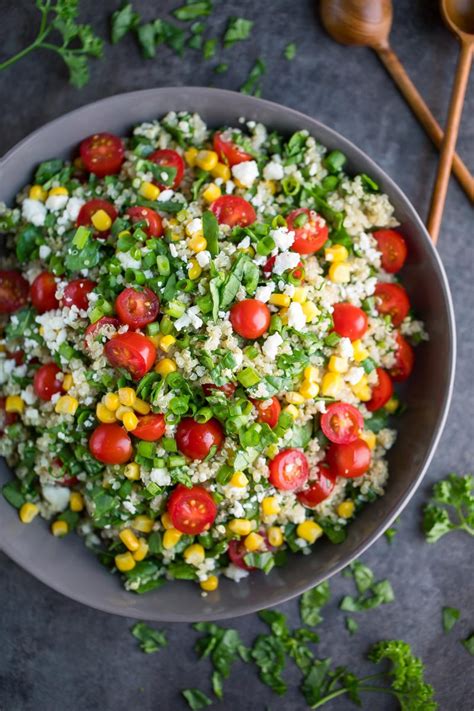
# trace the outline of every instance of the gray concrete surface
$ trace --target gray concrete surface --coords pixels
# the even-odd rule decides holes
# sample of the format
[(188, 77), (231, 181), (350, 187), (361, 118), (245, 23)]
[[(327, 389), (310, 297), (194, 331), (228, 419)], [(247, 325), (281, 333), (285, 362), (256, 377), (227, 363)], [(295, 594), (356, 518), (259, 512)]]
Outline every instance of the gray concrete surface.
[[(350, 138), (378, 162), (407, 193), (422, 216), (426, 216), (437, 154), (372, 52), (365, 49), (347, 49), (333, 43), (321, 30), (312, 2), (304, 0), (261, 2), (233, 0), (219, 3), (208, 24), (214, 33), (222, 31), (227, 15), (235, 14), (256, 20), (251, 42), (237, 45), (225, 54), (231, 65), (228, 73), (217, 77), (211, 69), (216, 62), (203, 62), (190, 50), (182, 60), (163, 48), (154, 61), (143, 61), (130, 37), (115, 47), (107, 46), (104, 60), (93, 65), (91, 83), (80, 92), (67, 84), (62, 63), (49, 52), (37, 52), (0, 75), (0, 104), (2, 108), (1, 153), (36, 127), (72, 108), (114, 93), (153, 86), (189, 84), (239, 88), (256, 56), (265, 58), (269, 70), (263, 82), (263, 96), (313, 115)], [(380, 578), (389, 577), (396, 593), (395, 603), (358, 615), (360, 633), (350, 638), (336, 605), (351, 583), (340, 575), (331, 582), (333, 597), (321, 626), (320, 655), (363, 671), (363, 656), (372, 642), (385, 638), (404, 638), (426, 662), (428, 680), (435, 686), (442, 711), (467, 711), (472, 708), (474, 662), (458, 641), (474, 631), (473, 539), (453, 533), (435, 545), (426, 544), (420, 531), (420, 510), (433, 482), (454, 469), (463, 474), (472, 468), (473, 324), (472, 319), (473, 213), (463, 193), (452, 180), (439, 247), (451, 284), (458, 324), (459, 354), (454, 399), (445, 433), (424, 483), (401, 518), (399, 533), (390, 547), (384, 538), (363, 557)], [(196, 686), (209, 692), (207, 662), (197, 663), (192, 648), (196, 634), (186, 625), (163, 625), (169, 637), (169, 649), (148, 657), (142, 654), (128, 632), (132, 622), (83, 607), (49, 590), (0, 554), (0, 710), (7, 711), (123, 711), (134, 708), (151, 711), (185, 710), (179, 689)], [(392, 38), (394, 47), (440, 122), (444, 121), (458, 49), (455, 40), (442, 25), (434, 1), (397, 0)], [(240, 664), (226, 685), (225, 700), (214, 708), (239, 711), (246, 708), (297, 711), (307, 708), (297, 690), (297, 673), (289, 668), (287, 678), (292, 690), (281, 699), (259, 683), (252, 669)], [(32, 37), (38, 20), (31, 2), (0, 0), (1, 56), (9, 56)], [(458, 150), (474, 168), (474, 87), (471, 81)], [(105, 35), (108, 16), (120, 2), (82, 0), (83, 17)], [(459, 607), (463, 618), (449, 635), (442, 634), (441, 606)], [(143, 1), (134, 5), (149, 20), (180, 3)], [(261, 625), (253, 615), (228, 624), (238, 628), (247, 642)], [(381, 711), (394, 708), (385, 696), (367, 699), (364, 708)], [(281, 56), (287, 41), (297, 42), (298, 56), (289, 64)], [(299, 623), (295, 600), (281, 607), (293, 623)], [(353, 707), (345, 699), (328, 706), (335, 711)]]

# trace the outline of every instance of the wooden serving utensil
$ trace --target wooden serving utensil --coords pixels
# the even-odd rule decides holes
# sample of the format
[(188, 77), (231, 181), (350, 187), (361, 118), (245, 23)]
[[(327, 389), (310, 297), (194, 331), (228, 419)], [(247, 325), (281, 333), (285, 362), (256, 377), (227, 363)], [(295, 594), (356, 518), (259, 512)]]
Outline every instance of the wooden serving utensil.
[[(434, 117), (390, 46), (389, 41), (393, 13), (391, 0), (320, 0), (321, 19), (326, 30), (337, 42), (347, 45), (369, 46), (376, 52), (427, 133), (437, 147), (441, 147), (444, 135), (441, 127)], [(474, 178), (458, 155), (454, 153), (452, 161), (453, 171), (470, 200), (474, 202)], [(447, 168), (449, 174), (450, 163)]]
[(453, 86), (445, 133), (431, 203), (427, 226), (434, 243), (436, 243), (440, 229), (448, 187), (451, 163), (455, 149), (471, 65), (474, 46), (474, 0), (441, 0), (441, 10), (444, 21), (460, 41), (461, 45), (459, 59)]

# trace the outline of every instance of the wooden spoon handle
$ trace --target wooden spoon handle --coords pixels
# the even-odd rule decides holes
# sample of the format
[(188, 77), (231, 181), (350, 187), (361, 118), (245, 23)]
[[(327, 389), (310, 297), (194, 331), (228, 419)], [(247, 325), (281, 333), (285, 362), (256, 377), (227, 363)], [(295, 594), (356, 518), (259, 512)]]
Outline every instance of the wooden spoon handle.
[(450, 106), (446, 126), (445, 136), (441, 151), (428, 219), (427, 226), (433, 241), (436, 244), (441, 224), (447, 192), (452, 161), (455, 149), (469, 75), (471, 65), (473, 48), (471, 43), (462, 42), (459, 60), (451, 96)]
[[(398, 58), (391, 48), (377, 48), (376, 52), (395, 82), (420, 122), (435, 145), (440, 149), (444, 137), (443, 130), (436, 120), (422, 97), (412, 82)], [(455, 152), (452, 165), (454, 174), (470, 200), (474, 202), (474, 178), (459, 156)]]

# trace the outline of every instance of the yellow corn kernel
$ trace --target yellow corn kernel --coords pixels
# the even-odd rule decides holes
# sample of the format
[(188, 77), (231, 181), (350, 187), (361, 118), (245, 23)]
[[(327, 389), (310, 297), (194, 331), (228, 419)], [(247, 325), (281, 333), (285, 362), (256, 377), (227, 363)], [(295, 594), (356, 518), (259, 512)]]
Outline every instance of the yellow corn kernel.
[(138, 562), (144, 560), (148, 553), (149, 549), (148, 544), (144, 538), (139, 538), (138, 541), (139, 545), (137, 549), (133, 553), (133, 559)]
[(312, 383), (318, 381), (319, 379), (319, 370), (317, 367), (313, 366), (308, 366), (304, 369), (303, 373), (305, 380)]
[(262, 547), (265, 540), (263, 536), (255, 532), (250, 532), (246, 537), (244, 541), (244, 545), (247, 550), (252, 552), (257, 550)]
[(327, 261), (335, 263), (338, 262), (343, 262), (347, 260), (349, 255), (347, 248), (343, 245), (336, 244), (332, 246), (325, 249), (325, 257)]
[(96, 416), (99, 421), (103, 423), (112, 423), (116, 421), (116, 417), (115, 413), (107, 408), (103, 403), (99, 402), (96, 407)]
[(166, 530), (163, 536), (163, 547), (167, 550), (172, 549), (179, 541), (182, 535), (183, 534), (174, 527)]
[(139, 421), (137, 417), (134, 412), (128, 412), (124, 414), (122, 421), (124, 426), (127, 431), (131, 431), (135, 430), (137, 426)]
[(398, 408), (399, 406), (399, 401), (397, 397), (393, 395), (388, 401), (385, 405), (385, 410), (390, 414), (394, 414)]
[(130, 387), (122, 387), (124, 388), (119, 388), (118, 392), (118, 396), (120, 404), (129, 407), (133, 407), (136, 399), (136, 393), (134, 389)]
[(155, 367), (155, 372), (159, 373), (160, 375), (165, 376), (170, 373), (175, 372), (177, 368), (175, 361), (169, 358), (164, 358), (159, 361)]
[(228, 523), (228, 530), (237, 535), (242, 536), (246, 536), (251, 532), (252, 528), (252, 522), (247, 519), (234, 519)]
[(296, 405), (303, 404), (305, 399), (303, 395), (302, 395), (298, 392), (289, 392), (285, 394), (285, 400), (291, 404)]
[(195, 161), (196, 165), (203, 170), (211, 172), (217, 165), (218, 163), (218, 156), (216, 152), (207, 150), (202, 150), (198, 152)]
[(229, 482), (230, 486), (239, 488), (243, 488), (248, 485), (249, 481), (246, 475), (242, 472), (239, 471), (234, 473)]
[(140, 414), (143, 415), (149, 414), (151, 408), (149, 404), (143, 400), (139, 398), (136, 398), (133, 407), (134, 410)]
[(137, 550), (139, 546), (139, 542), (138, 539), (134, 533), (130, 528), (126, 528), (119, 532), (119, 537), (122, 542), (132, 553)]
[(194, 147), (190, 147), (184, 154), (184, 157), (187, 163), (192, 168), (195, 164), (196, 158), (198, 154), (198, 150)]
[(67, 189), (66, 188), (62, 186), (58, 186), (53, 188), (49, 190), (48, 195), (48, 197), (61, 195), (62, 196), (66, 196), (69, 194)]
[(375, 449), (376, 443), (376, 434), (373, 432), (369, 430), (365, 430), (359, 433), (359, 438), (366, 442), (366, 443), (371, 450)]
[(280, 510), (280, 505), (277, 500), (275, 496), (270, 496), (265, 498), (261, 501), (262, 512), (264, 516), (270, 516), (278, 514)]
[(31, 522), (39, 513), (39, 509), (37, 505), (29, 502), (25, 502), (19, 510), (19, 517), (22, 523), (27, 524)]
[(121, 405), (120, 405), (115, 412), (115, 415), (118, 420), (122, 421), (125, 414), (128, 413), (133, 412), (132, 408), (127, 406)]
[(33, 200), (37, 200), (43, 202), (47, 199), (47, 193), (41, 185), (33, 185), (29, 191), (29, 198)]
[(211, 172), (213, 177), (222, 179), (225, 182), (231, 179), (231, 172), (229, 166), (223, 163), (218, 162)]
[(303, 539), (312, 544), (323, 534), (323, 529), (315, 522), (310, 520), (306, 520), (297, 526), (296, 532), (298, 537)]
[(139, 515), (135, 517), (132, 525), (134, 529), (144, 533), (150, 533), (153, 529), (154, 524), (154, 520), (149, 517), (145, 515)]
[(269, 303), (281, 307), (288, 307), (291, 302), (290, 295), (277, 293), (271, 295), (269, 299)]
[(152, 183), (145, 180), (140, 186), (139, 193), (148, 200), (155, 201), (158, 197), (160, 193), (160, 189)]
[(22, 413), (24, 409), (25, 405), (24, 401), (20, 396), (16, 395), (10, 395), (6, 397), (5, 406), (5, 411), (9, 413)]
[(351, 386), (352, 391), (355, 396), (361, 401), (366, 402), (371, 399), (371, 389), (368, 383), (367, 376), (363, 375), (359, 381), (359, 382)]
[(295, 419), (299, 416), (299, 412), (295, 405), (291, 404), (290, 404), (283, 409), (283, 411), (289, 414)]
[(336, 262), (331, 265), (328, 272), (328, 276), (330, 280), (334, 283), (341, 284), (346, 283), (350, 281), (350, 274), (351, 274), (349, 265), (343, 262)]
[(195, 280), (199, 278), (202, 273), (202, 269), (199, 263), (196, 259), (192, 259), (190, 263), (190, 266), (188, 270), (188, 275), (191, 280)]
[(315, 319), (319, 312), (316, 306), (313, 302), (306, 301), (306, 302), (302, 304), (302, 310), (305, 316), (308, 323), (312, 322)]
[(66, 392), (70, 390), (74, 383), (72, 374), (68, 373), (64, 376), (64, 377), (62, 385), (64, 391), (66, 391)]
[(284, 541), (283, 533), (281, 527), (277, 526), (271, 526), (267, 531), (267, 536), (270, 546), (278, 547), (282, 545)]
[(104, 396), (103, 401), (104, 405), (111, 411), (116, 411), (120, 404), (119, 396), (115, 393), (109, 392)]
[(345, 500), (339, 504), (336, 510), (338, 515), (342, 518), (349, 518), (353, 515), (355, 508), (354, 502), (351, 500)]
[(63, 520), (58, 520), (53, 522), (51, 526), (51, 530), (52, 534), (56, 537), (61, 537), (67, 535), (69, 530), (67, 522)]
[(131, 570), (135, 567), (136, 563), (130, 551), (125, 553), (119, 554), (115, 556), (115, 564), (117, 568), (120, 572), (127, 572)]
[(109, 230), (112, 224), (112, 219), (105, 210), (99, 209), (92, 215), (91, 220), (92, 224), (98, 231), (103, 232)]
[(189, 240), (188, 245), (191, 250), (197, 253), (201, 252), (205, 250), (207, 246), (207, 242), (205, 238), (200, 234), (196, 234)]
[(360, 362), (364, 360), (369, 357), (369, 353), (365, 347), (364, 348), (361, 341), (362, 340), (358, 339), (352, 342), (353, 352), (353, 357), (356, 362)]
[(183, 553), (183, 557), (188, 564), (196, 566), (200, 565), (205, 559), (205, 551), (203, 546), (199, 544), (192, 544), (185, 549)]
[(292, 301), (302, 304), (304, 304), (305, 303), (307, 299), (307, 295), (305, 287), (296, 287), (294, 290), (293, 296), (292, 297)]
[(159, 348), (163, 351), (167, 353), (170, 349), (175, 343), (176, 339), (173, 335), (169, 334), (170, 335), (161, 336), (160, 339), (159, 344)]
[(203, 591), (210, 592), (215, 591), (218, 587), (219, 583), (218, 576), (212, 575), (204, 580), (200, 581), (200, 586)]
[(79, 403), (77, 399), (69, 395), (65, 395), (60, 397), (56, 403), (55, 408), (55, 412), (59, 414), (65, 414), (74, 415), (79, 405)]
[(207, 202), (211, 203), (218, 199), (221, 195), (221, 189), (214, 183), (210, 183), (207, 188), (203, 191), (202, 196)]
[(330, 357), (328, 365), (328, 370), (333, 373), (343, 373), (347, 372), (348, 368), (348, 362), (346, 358), (334, 355)]
[(343, 379), (340, 374), (330, 372), (325, 374), (322, 380), (321, 387), (321, 394), (325, 397), (337, 397), (339, 392), (343, 385)]
[(39, 329), (39, 334), (42, 336), (44, 336), (45, 332), (45, 330), (43, 326), (42, 325)]
[(264, 184), (270, 194), (272, 195), (276, 194), (277, 186), (274, 180), (266, 180)]
[(173, 529), (174, 528), (170, 515), (166, 512), (164, 512), (161, 517), (161, 522), (165, 530)]
[(313, 399), (318, 395), (319, 391), (319, 385), (314, 382), (304, 381), (299, 389), (299, 393), (306, 399)]
[(71, 511), (76, 512), (81, 512), (84, 508), (84, 500), (82, 495), (78, 492), (73, 491), (70, 495), (69, 506)]
[(140, 478), (140, 468), (137, 462), (131, 462), (125, 466), (124, 473), (126, 478), (132, 481), (139, 480)]

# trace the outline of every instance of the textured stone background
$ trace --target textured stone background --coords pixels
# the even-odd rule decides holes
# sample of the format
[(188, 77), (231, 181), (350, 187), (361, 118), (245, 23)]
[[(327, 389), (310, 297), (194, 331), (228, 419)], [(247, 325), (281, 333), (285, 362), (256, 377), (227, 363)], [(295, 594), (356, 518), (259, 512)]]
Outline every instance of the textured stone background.
[[(256, 20), (252, 40), (225, 52), (232, 65), (227, 75), (215, 76), (212, 62), (197, 61), (198, 55), (190, 50), (182, 60), (163, 48), (154, 61), (143, 61), (131, 37), (115, 47), (107, 46), (105, 59), (93, 66), (91, 83), (80, 92), (67, 84), (62, 63), (49, 52), (36, 53), (0, 75), (0, 104), (2, 108), (1, 153), (48, 120), (83, 104), (119, 92), (153, 86), (195, 84), (238, 89), (257, 55), (265, 58), (269, 70), (263, 84), (263, 97), (297, 108), (336, 128), (374, 158), (402, 186), (422, 216), (426, 215), (437, 155), (372, 51), (345, 48), (333, 43), (322, 31), (311, 0), (224, 1), (208, 21), (213, 34), (222, 32), (227, 15), (235, 14)], [(452, 180), (440, 242), (440, 252), (450, 280), (458, 323), (459, 353), (455, 392), (448, 424), (426, 480), (402, 516), (398, 534), (391, 546), (383, 538), (363, 557), (380, 578), (389, 577), (396, 593), (395, 603), (357, 616), (361, 629), (355, 637), (349, 637), (335, 603), (350, 589), (350, 581), (339, 576), (331, 582), (334, 597), (321, 628), (320, 654), (363, 671), (363, 657), (369, 645), (382, 638), (404, 638), (426, 662), (428, 679), (436, 688), (441, 710), (472, 710), (473, 661), (458, 641), (474, 631), (472, 542), (466, 534), (451, 535), (430, 547), (420, 533), (420, 508), (433, 482), (453, 469), (465, 473), (472, 465), (472, 399), (473, 325), (472, 320), (473, 214), (463, 193)], [(209, 690), (207, 662), (197, 664), (192, 648), (196, 634), (186, 625), (164, 625), (170, 640), (169, 650), (150, 656), (142, 655), (128, 632), (132, 622), (88, 609), (49, 590), (0, 554), (0, 710), (7, 711), (120, 711), (138, 707), (144, 711), (164, 711), (187, 708), (177, 692), (185, 686)], [(397, 0), (392, 43), (439, 121), (444, 121), (457, 54), (457, 43), (444, 27), (433, 0)], [(226, 684), (225, 700), (216, 709), (266, 708), (297, 711), (306, 707), (296, 688), (297, 674), (289, 668), (287, 678), (293, 689), (281, 700), (259, 683), (251, 668), (240, 665)], [(9, 56), (33, 37), (38, 19), (31, 2), (0, 0), (0, 55)], [(474, 87), (471, 82), (458, 148), (472, 169), (474, 162)], [(106, 35), (107, 17), (120, 2), (82, 0), (83, 17)], [(462, 620), (448, 637), (441, 630), (441, 608), (444, 604), (462, 609)], [(179, 2), (134, 2), (146, 20), (177, 6)], [(249, 642), (260, 624), (254, 615), (231, 622)], [(367, 699), (364, 707), (376, 711), (392, 709), (386, 696)], [(287, 41), (298, 43), (298, 57), (289, 64), (281, 56)], [(298, 621), (296, 601), (280, 607), (296, 625)], [(329, 706), (336, 711), (353, 707), (344, 700)]]

